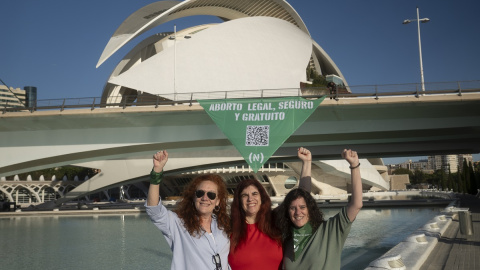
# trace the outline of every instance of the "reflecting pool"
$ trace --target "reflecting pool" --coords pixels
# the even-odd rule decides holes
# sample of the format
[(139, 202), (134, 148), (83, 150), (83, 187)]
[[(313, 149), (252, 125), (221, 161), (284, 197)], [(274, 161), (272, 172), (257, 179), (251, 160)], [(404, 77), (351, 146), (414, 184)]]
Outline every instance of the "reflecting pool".
[[(350, 233), (346, 241), (342, 254), (342, 269), (363, 269), (367, 267), (370, 262), (376, 259), (385, 253), (419, 228), (424, 226), (425, 224), (439, 214), (444, 209), (437, 207), (423, 208), (376, 208), (362, 209), (354, 222)], [(326, 216), (334, 215), (339, 210), (327, 209), (324, 212)]]
[[(34, 269), (38, 268), (49, 269), (170, 269), (171, 252), (159, 230), (151, 223), (146, 214), (134, 214), (83, 216), (62, 216), (16, 217), (0, 218), (0, 238), (3, 242), (0, 246), (0, 258), (2, 269)], [(342, 255), (342, 269), (362, 269), (430, 220), (440, 212), (443, 208), (432, 207), (428, 208), (396, 208), (362, 209), (353, 225)], [(325, 216), (329, 217), (337, 213), (340, 209), (324, 209)]]

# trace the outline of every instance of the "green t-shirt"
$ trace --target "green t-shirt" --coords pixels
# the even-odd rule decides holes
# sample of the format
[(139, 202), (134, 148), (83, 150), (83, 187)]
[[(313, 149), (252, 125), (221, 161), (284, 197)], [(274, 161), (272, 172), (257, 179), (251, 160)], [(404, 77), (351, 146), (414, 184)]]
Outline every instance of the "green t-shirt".
[(346, 239), (350, 231), (351, 223), (347, 215), (346, 208), (345, 206), (339, 213), (321, 224), (305, 246), (302, 252), (294, 260), (294, 256), (293, 244), (291, 239), (284, 243), (284, 256), (283, 261), (286, 270), (295, 269), (323, 269), (327, 270), (336, 269), (340, 269), (341, 263), (341, 253)]

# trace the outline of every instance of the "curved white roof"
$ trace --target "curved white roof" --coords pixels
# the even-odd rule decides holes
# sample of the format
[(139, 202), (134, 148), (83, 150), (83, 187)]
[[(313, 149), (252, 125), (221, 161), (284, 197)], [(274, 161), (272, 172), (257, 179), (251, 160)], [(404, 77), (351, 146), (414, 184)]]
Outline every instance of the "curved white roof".
[(308, 34), (308, 30), (298, 14), (288, 3), (282, 0), (187, 0), (182, 2), (178, 1), (159, 1), (146, 6), (138, 10), (129, 16), (114, 33), (105, 48), (97, 64), (98, 67), (120, 48), (134, 38), (148, 30), (169, 21), (184, 17), (196, 15), (210, 15), (217, 16), (225, 20), (231, 20), (245, 17), (264, 16), (282, 19), (295, 25)]
[(162, 51), (117, 76), (110, 79), (109, 83), (150, 93), (165, 96), (172, 93), (212, 92), (223, 91), (292, 88), (298, 89), (300, 81), (306, 81), (305, 69), (312, 54), (312, 42), (311, 37), (294, 25), (283, 20), (269, 17), (247, 17), (215, 25), (197, 33), (190, 39), (177, 42), (176, 46), (164, 47)]
[[(133, 101), (141, 95), (158, 94), (167, 99), (178, 100), (193, 99), (194, 92), (196, 99), (215, 98), (226, 98), (226, 92), (236, 91), (227, 95), (231, 97), (248, 97), (257, 94), (263, 90), (276, 89), (268, 92), (275, 96), (294, 95), (298, 94), (300, 83), (306, 81), (305, 69), (309, 66), (315, 69), (321, 75), (335, 74), (342, 78), (346, 86), (348, 85), (342, 73), (325, 51), (311, 38), (305, 25), (294, 9), (284, 0), (187, 0), (182, 2), (174, 1), (162, 1), (153, 3), (142, 8), (130, 15), (114, 33), (103, 52), (97, 66), (125, 44), (144, 32), (165, 22), (178, 18), (196, 15), (215, 15), (226, 21), (219, 24), (200, 25), (178, 31), (173, 40), (169, 39), (171, 32), (156, 34), (142, 41), (123, 58), (113, 71), (102, 93), (102, 100), (106, 103), (115, 103)], [(194, 38), (187, 40), (182, 39), (187, 35)], [(254, 19), (259, 19), (256, 26)], [(257, 90), (255, 94), (250, 90)]]

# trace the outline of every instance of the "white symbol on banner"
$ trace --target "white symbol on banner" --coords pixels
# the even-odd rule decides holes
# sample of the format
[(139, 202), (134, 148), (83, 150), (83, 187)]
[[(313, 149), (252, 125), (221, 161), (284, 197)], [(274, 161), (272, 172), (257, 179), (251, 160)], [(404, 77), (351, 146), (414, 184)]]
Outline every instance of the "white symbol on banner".
[(249, 156), (249, 160), (251, 164), (252, 163), (259, 161), (257, 162), (263, 163), (264, 157), (263, 153), (257, 154), (253, 154), (253, 152), (251, 152)]

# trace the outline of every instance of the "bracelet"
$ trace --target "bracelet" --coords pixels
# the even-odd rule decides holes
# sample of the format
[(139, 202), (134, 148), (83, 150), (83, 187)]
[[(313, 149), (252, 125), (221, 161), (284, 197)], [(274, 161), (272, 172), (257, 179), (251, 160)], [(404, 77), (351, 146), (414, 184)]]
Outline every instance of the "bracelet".
[(350, 169), (355, 169), (359, 167), (360, 165), (360, 163), (357, 164), (359, 165), (353, 166), (355, 167), (349, 166)]
[(159, 185), (163, 179), (164, 174), (163, 170), (159, 173), (155, 172), (153, 168), (150, 174), (150, 184), (157, 185)]

